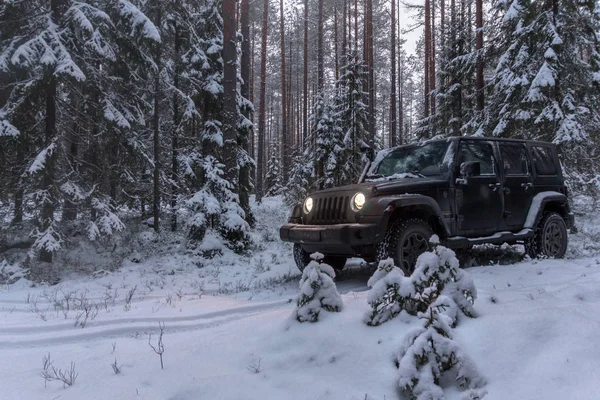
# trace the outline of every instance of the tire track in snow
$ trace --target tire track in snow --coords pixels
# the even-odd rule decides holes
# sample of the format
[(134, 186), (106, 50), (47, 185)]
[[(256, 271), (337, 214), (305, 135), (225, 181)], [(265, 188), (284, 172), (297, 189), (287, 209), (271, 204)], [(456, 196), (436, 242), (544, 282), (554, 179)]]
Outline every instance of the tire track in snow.
[(4, 328), (0, 330), (0, 349), (64, 344), (83, 341), (116, 337), (125, 335), (134, 336), (144, 333), (156, 331), (159, 321), (166, 324), (170, 332), (176, 332), (211, 328), (261, 314), (269, 311), (286, 308), (290, 303), (288, 299), (274, 302), (233, 308), (196, 315), (168, 317), (146, 317), (116, 318), (111, 320), (97, 321), (88, 321), (85, 328), (75, 328), (72, 323), (66, 323), (51, 325), (41, 325)]

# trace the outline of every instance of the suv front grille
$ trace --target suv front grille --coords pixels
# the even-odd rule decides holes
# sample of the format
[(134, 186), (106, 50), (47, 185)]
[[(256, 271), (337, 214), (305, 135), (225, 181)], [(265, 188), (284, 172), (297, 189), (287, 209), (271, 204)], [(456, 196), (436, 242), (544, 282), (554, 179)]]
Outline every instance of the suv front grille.
[(340, 196), (338, 197), (327, 197), (315, 199), (315, 204), (313, 213), (309, 223), (312, 224), (327, 224), (344, 223), (348, 219), (346, 218), (350, 199), (348, 196)]

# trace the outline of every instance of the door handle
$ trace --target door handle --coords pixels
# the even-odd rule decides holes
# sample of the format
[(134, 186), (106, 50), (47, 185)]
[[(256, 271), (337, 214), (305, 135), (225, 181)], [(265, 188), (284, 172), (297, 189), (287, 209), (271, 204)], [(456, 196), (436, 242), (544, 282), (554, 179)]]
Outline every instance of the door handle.
[(488, 184), (488, 187), (492, 189), (492, 191), (496, 191), (501, 187), (501, 183), (495, 183), (491, 184)]
[(525, 189), (526, 190), (530, 188), (533, 188), (533, 183), (529, 182), (525, 183), (521, 183), (521, 187)]

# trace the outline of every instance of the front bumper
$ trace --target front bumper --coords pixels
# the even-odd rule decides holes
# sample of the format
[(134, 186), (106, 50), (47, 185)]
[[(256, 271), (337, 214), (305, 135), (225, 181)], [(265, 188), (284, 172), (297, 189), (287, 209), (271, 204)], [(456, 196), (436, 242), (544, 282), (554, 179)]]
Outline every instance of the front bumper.
[(361, 246), (373, 244), (378, 241), (378, 224), (356, 224), (316, 225), (306, 225), (289, 223), (284, 225), (280, 229), (280, 237), (282, 241), (305, 244), (315, 244), (322, 243), (326, 245), (334, 245)]

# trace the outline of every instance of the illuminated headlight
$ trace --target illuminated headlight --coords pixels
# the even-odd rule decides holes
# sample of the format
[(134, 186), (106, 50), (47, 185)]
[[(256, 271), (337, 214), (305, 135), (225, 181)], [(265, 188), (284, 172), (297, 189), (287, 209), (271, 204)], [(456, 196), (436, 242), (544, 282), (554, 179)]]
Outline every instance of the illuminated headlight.
[(359, 192), (354, 195), (352, 199), (352, 205), (355, 211), (360, 211), (363, 207), (366, 201), (366, 198), (364, 194)]
[(309, 213), (310, 213), (313, 207), (313, 200), (311, 197), (307, 197), (304, 203), (304, 213), (308, 214)]

